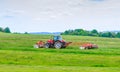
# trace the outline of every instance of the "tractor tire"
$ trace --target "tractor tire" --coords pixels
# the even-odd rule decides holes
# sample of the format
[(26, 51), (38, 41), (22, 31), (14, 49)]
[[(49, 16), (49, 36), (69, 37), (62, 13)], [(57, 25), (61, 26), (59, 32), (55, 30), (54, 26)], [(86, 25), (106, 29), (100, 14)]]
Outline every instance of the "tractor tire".
[(86, 48), (85, 46), (85, 49), (89, 49), (88, 45)]
[(58, 49), (62, 48), (62, 43), (60, 42), (55, 42), (54, 46), (57, 50)]
[(47, 43), (43, 46), (46, 48), (50, 48), (50, 44), (48, 43)]

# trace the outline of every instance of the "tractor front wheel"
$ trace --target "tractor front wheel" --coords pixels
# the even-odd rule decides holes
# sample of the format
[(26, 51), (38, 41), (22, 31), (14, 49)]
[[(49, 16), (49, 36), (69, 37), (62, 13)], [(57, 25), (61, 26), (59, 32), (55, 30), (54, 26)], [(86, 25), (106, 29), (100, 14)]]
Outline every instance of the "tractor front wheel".
[(43, 46), (46, 48), (50, 48), (50, 44), (48, 43), (47, 43)]
[(62, 43), (60, 42), (55, 42), (54, 46), (56, 49), (60, 49), (62, 47)]

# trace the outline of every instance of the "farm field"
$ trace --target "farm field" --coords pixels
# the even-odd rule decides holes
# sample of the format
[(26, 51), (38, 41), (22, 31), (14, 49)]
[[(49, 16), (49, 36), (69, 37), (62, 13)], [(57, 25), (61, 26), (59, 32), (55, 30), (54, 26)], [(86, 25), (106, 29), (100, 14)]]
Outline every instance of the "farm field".
[[(103, 38), (97, 37), (79, 36), (75, 36), (63, 35), (63, 39), (64, 39), (67, 41), (73, 42), (72, 44), (65, 49), (55, 49), (53, 48), (49, 49), (41, 48), (39, 49), (33, 48), (33, 46), (38, 40), (42, 40), (45, 41), (51, 38), (51, 35), (41, 35), (23, 34), (12, 34), (0, 33), (0, 72), (119, 72), (120, 70), (120, 39), (118, 38)], [(86, 42), (91, 42), (97, 44), (99, 47), (99, 49), (81, 50), (80, 51), (79, 46)]]

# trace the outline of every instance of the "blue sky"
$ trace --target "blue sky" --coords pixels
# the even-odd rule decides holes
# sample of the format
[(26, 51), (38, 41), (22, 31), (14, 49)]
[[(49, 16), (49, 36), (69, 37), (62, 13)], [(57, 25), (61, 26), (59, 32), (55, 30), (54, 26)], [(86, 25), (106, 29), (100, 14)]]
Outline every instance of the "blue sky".
[(10, 27), (11, 31), (14, 32), (61, 32), (69, 29), (73, 29), (80, 28), (88, 30), (96, 29), (99, 31), (107, 31), (116, 30), (120, 30), (120, 0), (0, 0), (0, 27)]

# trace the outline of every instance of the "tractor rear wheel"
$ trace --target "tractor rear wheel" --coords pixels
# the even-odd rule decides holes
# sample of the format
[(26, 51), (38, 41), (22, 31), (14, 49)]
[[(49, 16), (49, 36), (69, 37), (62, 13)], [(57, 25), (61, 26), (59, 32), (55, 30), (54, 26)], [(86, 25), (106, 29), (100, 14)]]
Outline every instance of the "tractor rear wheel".
[(57, 50), (58, 49), (62, 48), (62, 43), (60, 42), (55, 42), (54, 46)]

